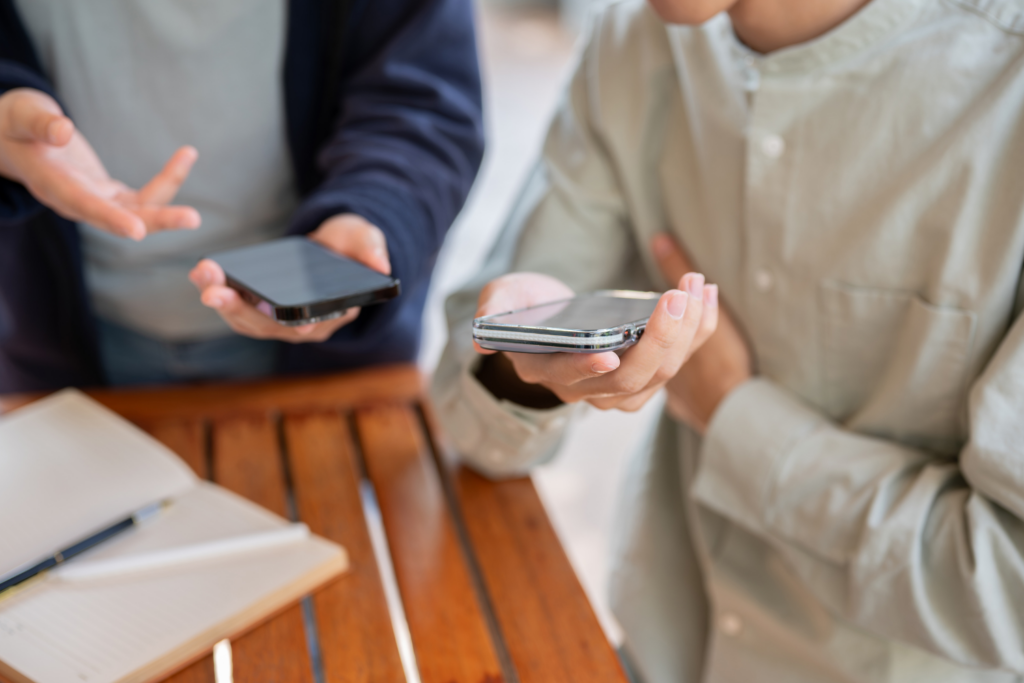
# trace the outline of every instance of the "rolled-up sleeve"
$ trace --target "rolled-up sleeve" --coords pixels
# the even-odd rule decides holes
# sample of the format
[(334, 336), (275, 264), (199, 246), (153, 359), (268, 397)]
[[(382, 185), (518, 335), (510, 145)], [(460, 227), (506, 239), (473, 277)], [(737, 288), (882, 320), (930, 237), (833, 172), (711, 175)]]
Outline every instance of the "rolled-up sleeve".
[(493, 479), (526, 474), (533, 467), (548, 461), (556, 454), (566, 427), (576, 407), (569, 405), (547, 410), (530, 409), (494, 397), (476, 378), (473, 371), (478, 359), (469, 358), (457, 377), (456, 384), (438, 400), (438, 405), (457, 449), (474, 468)]
[(709, 425), (692, 494), (701, 504), (769, 541), (832, 612), (866, 630), (921, 647), (967, 665), (1002, 668), (1024, 674), (1024, 406), (1024, 320), (1019, 318), (986, 370), (970, 391), (971, 436), (958, 458), (941, 458), (933, 453), (843, 429), (781, 387), (766, 379), (750, 380), (727, 397)]

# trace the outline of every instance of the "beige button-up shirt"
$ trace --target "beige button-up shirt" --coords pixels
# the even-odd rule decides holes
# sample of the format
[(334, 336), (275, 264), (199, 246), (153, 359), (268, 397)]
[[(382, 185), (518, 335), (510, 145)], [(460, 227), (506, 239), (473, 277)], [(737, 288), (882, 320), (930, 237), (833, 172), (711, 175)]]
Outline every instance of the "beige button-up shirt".
[(839, 28), (812, 42), (760, 57), (739, 44), (725, 15), (698, 27), (666, 26), (640, 1), (615, 3), (596, 22), (544, 148), (543, 161), (478, 280), (450, 299), (451, 340), (434, 380), (439, 412), (466, 459), (491, 476), (521, 473), (554, 453), (574, 406), (539, 412), (498, 401), (475, 381), (469, 326), (480, 284), (507, 270), (554, 274), (578, 291), (612, 287), (665, 288), (647, 247), (653, 234), (672, 231), (720, 291), (751, 340), (760, 376), (735, 390), (719, 408), (704, 439), (666, 418), (626, 483), (630, 504), (620, 524), (612, 603), (646, 683), (752, 681), (1020, 681), (1024, 672), (1024, 326), (1020, 272), (1024, 263), (1024, 4), (1019, 0), (874, 0)]

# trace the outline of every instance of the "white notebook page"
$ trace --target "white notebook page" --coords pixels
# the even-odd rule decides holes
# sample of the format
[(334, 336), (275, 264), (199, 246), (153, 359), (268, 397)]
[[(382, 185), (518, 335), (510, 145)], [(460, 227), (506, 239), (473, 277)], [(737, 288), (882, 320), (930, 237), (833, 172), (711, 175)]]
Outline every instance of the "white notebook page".
[(182, 494), (195, 486), (197, 479), (186, 464), (159, 442), (76, 390), (65, 390), (0, 418), (0, 530), (0, 576), (37, 561), (125, 517), (149, 503)]
[[(144, 666), (207, 636), (206, 648), (226, 633), (210, 635), (232, 618), (320, 568), (333, 566), (335, 574), (346, 560), (339, 546), (314, 537), (286, 547), (238, 557), (115, 579), (71, 583), (52, 577), (0, 603), (0, 660), (34, 681), (45, 683), (109, 683), (128, 679)], [(200, 483), (157, 519), (83, 555), (81, 559), (120, 556), (279, 528), (288, 522), (213, 484)]]

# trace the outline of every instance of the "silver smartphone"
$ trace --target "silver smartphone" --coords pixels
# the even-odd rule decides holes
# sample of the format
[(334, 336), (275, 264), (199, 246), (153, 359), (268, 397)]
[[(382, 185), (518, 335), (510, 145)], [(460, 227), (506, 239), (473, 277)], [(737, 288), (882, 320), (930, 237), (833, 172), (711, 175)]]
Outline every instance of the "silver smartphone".
[(483, 349), (529, 353), (554, 353), (559, 352), (592, 353), (625, 349), (639, 340), (660, 298), (660, 293), (620, 290), (601, 290), (526, 308), (477, 318), (473, 321), (473, 338)]

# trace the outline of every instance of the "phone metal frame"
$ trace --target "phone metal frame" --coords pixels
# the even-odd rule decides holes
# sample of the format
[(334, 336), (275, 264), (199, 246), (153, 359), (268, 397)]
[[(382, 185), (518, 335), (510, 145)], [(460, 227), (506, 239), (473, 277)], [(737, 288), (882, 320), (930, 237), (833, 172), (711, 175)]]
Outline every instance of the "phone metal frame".
[[(639, 340), (645, 330), (648, 318), (631, 321), (609, 328), (586, 330), (490, 322), (496, 317), (571, 300), (562, 299), (530, 307), (493, 314), (474, 319), (472, 332), (474, 341), (481, 347), (489, 350), (525, 353), (593, 353), (622, 350), (631, 346)], [(660, 299), (661, 293), (624, 290), (598, 290), (577, 296), (602, 296), (611, 298)]]

